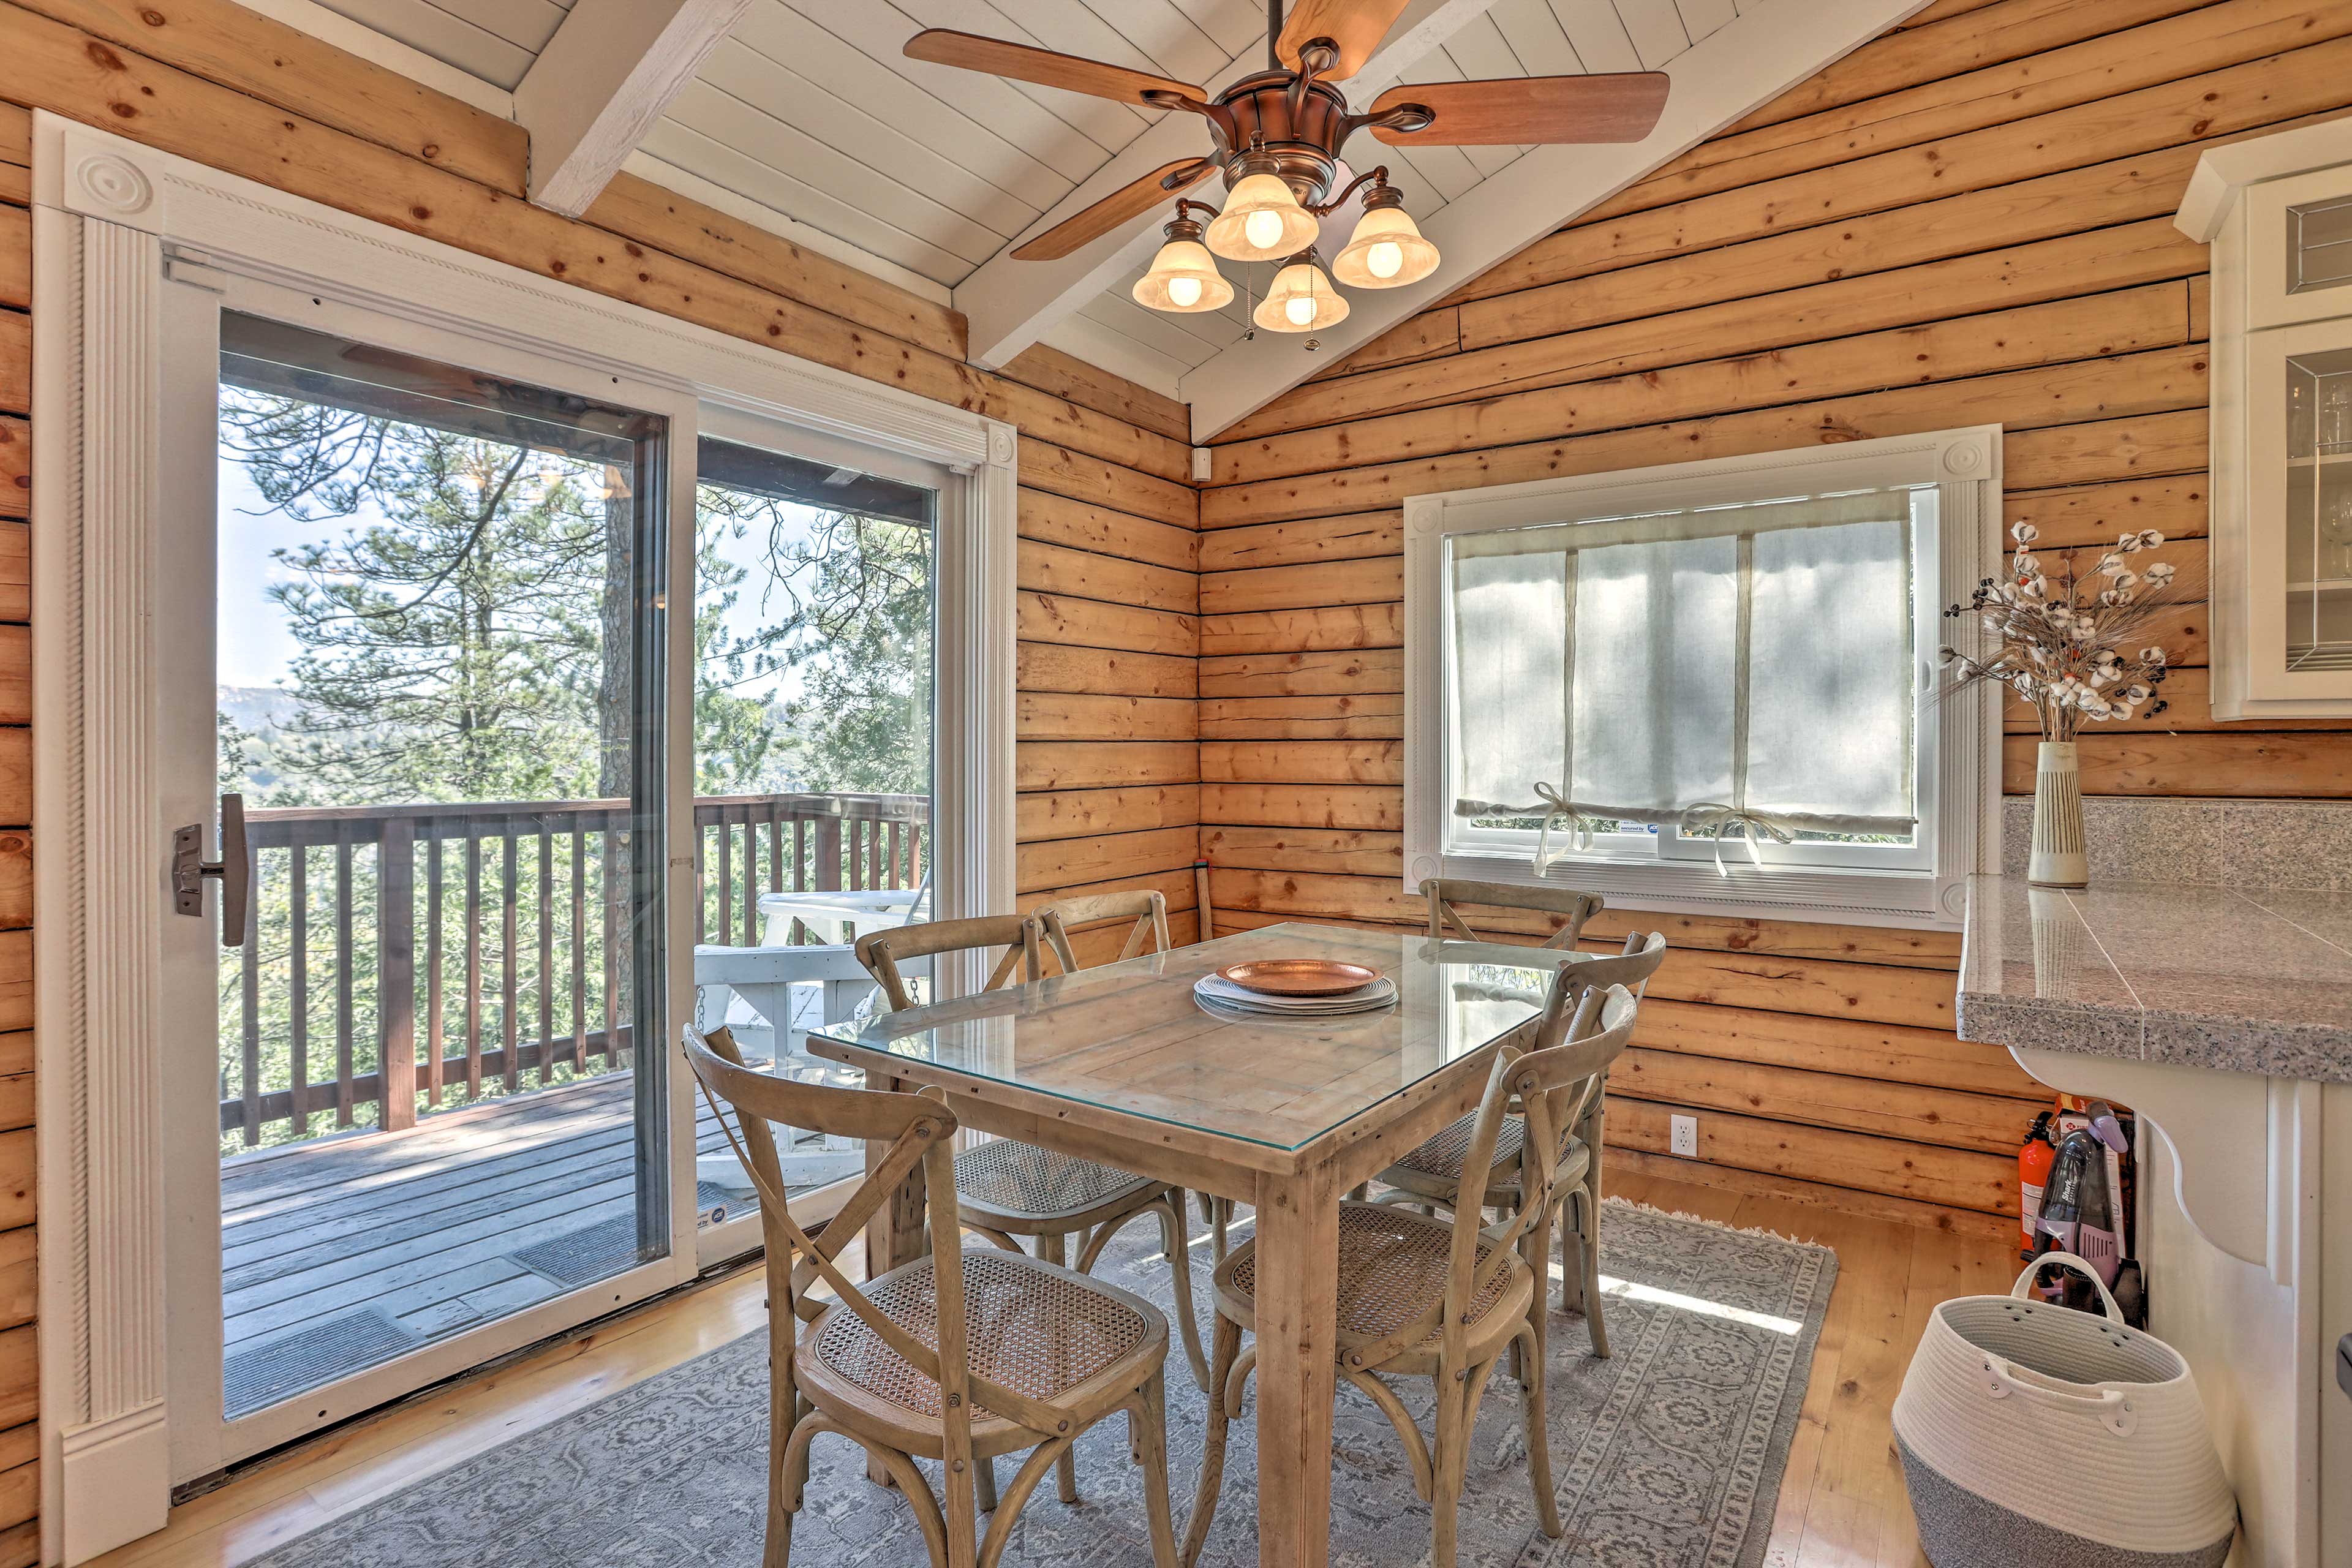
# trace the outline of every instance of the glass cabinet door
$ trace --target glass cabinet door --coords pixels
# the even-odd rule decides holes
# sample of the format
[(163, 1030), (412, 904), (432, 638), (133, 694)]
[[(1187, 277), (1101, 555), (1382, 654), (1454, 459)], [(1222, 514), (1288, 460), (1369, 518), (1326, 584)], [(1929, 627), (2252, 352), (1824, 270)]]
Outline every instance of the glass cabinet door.
[(2246, 195), (2247, 326), (2252, 331), (2352, 315), (2352, 171), (2338, 167), (2253, 185)]
[(2352, 669), (2352, 348), (2287, 353), (2283, 387), (2285, 406), (2284, 611), (2284, 664), (2289, 673)]

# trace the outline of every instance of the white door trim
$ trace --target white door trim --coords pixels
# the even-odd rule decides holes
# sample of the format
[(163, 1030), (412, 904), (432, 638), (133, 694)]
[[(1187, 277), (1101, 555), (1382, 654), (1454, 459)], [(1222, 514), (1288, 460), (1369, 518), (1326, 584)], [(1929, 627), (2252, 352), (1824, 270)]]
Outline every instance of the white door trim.
[[(189, 277), (207, 268), (300, 289), (945, 466), (961, 477), (965, 527), (941, 544), (940, 732), (966, 743), (941, 751), (935, 906), (944, 918), (1012, 907), (1016, 435), (1011, 426), (506, 267), (37, 110), (35, 121), (36, 302), (34, 571), (35, 820), (43, 840), (35, 877), (39, 1076), (44, 1562), (74, 1563), (162, 1525), (169, 1500), (159, 1036), (153, 986), (139, 955), (152, 951), (167, 890), (167, 846), (147, 841), (156, 784), (148, 771), (152, 701), (141, 682), (156, 608), (173, 586), (152, 569), (161, 506), (161, 315), (171, 307), (165, 258)], [(674, 939), (666, 1037), (674, 1042), (691, 996), (691, 943)]]

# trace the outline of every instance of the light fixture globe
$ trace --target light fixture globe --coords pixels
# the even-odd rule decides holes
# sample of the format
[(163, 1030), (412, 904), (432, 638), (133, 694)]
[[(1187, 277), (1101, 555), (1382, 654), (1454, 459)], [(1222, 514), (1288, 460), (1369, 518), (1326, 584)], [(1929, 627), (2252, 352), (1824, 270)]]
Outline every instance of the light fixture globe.
[(1166, 241), (1131, 290), (1134, 300), (1150, 309), (1173, 313), (1195, 313), (1220, 310), (1233, 299), (1234, 287), (1222, 277), (1210, 252), (1200, 243), (1202, 226), (1186, 216), (1185, 208), (1194, 204), (1180, 202), (1176, 219), (1163, 226)]
[(1295, 256), (1277, 275), (1252, 318), (1259, 327), (1276, 331), (1305, 332), (1333, 325), (1349, 315), (1349, 306), (1320, 268), (1312, 248)]
[(1222, 211), (1206, 227), (1206, 246), (1217, 255), (1236, 261), (1278, 260), (1312, 245), (1320, 229), (1316, 218), (1301, 205), (1286, 182), (1274, 173), (1260, 171), (1245, 174), (1229, 192)]
[(1366, 209), (1349, 243), (1333, 260), (1332, 272), (1339, 281), (1354, 288), (1375, 289), (1401, 287), (1424, 279), (1435, 270), (1441, 259), (1437, 247), (1421, 234), (1410, 215), (1405, 212), (1393, 187), (1381, 186), (1366, 194)]

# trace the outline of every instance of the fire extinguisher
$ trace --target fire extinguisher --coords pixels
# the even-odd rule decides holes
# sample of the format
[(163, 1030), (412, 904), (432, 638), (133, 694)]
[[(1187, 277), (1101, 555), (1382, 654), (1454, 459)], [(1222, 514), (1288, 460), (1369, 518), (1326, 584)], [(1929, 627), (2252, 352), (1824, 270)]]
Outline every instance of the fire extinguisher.
[(2058, 1153), (2053, 1133), (2053, 1112), (2046, 1110), (2040, 1113), (2022, 1142), (2019, 1157), (2021, 1209), (2021, 1258), (2029, 1258), (2037, 1253), (2036, 1227), (2048, 1179)]

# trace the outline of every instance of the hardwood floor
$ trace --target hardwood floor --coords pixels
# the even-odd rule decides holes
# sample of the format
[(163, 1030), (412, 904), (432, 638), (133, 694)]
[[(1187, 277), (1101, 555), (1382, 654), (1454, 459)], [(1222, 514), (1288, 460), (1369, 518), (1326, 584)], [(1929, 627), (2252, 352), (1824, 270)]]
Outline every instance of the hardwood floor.
[[(1891, 1406), (1929, 1310), (1949, 1296), (2006, 1289), (2016, 1266), (1997, 1242), (1652, 1174), (1626, 1174), (1611, 1183), (1612, 1191), (1639, 1203), (1820, 1242), (1837, 1250), (1841, 1267), (1780, 1492), (1766, 1561), (1769, 1568), (1854, 1568), (1922, 1564), (1890, 1435)], [(425, 1394), (249, 1469), (219, 1489), (180, 1506), (167, 1530), (98, 1560), (99, 1568), (235, 1568), (278, 1543), (759, 1327), (764, 1319), (762, 1275), (752, 1268), (662, 1301), (512, 1363)]]

